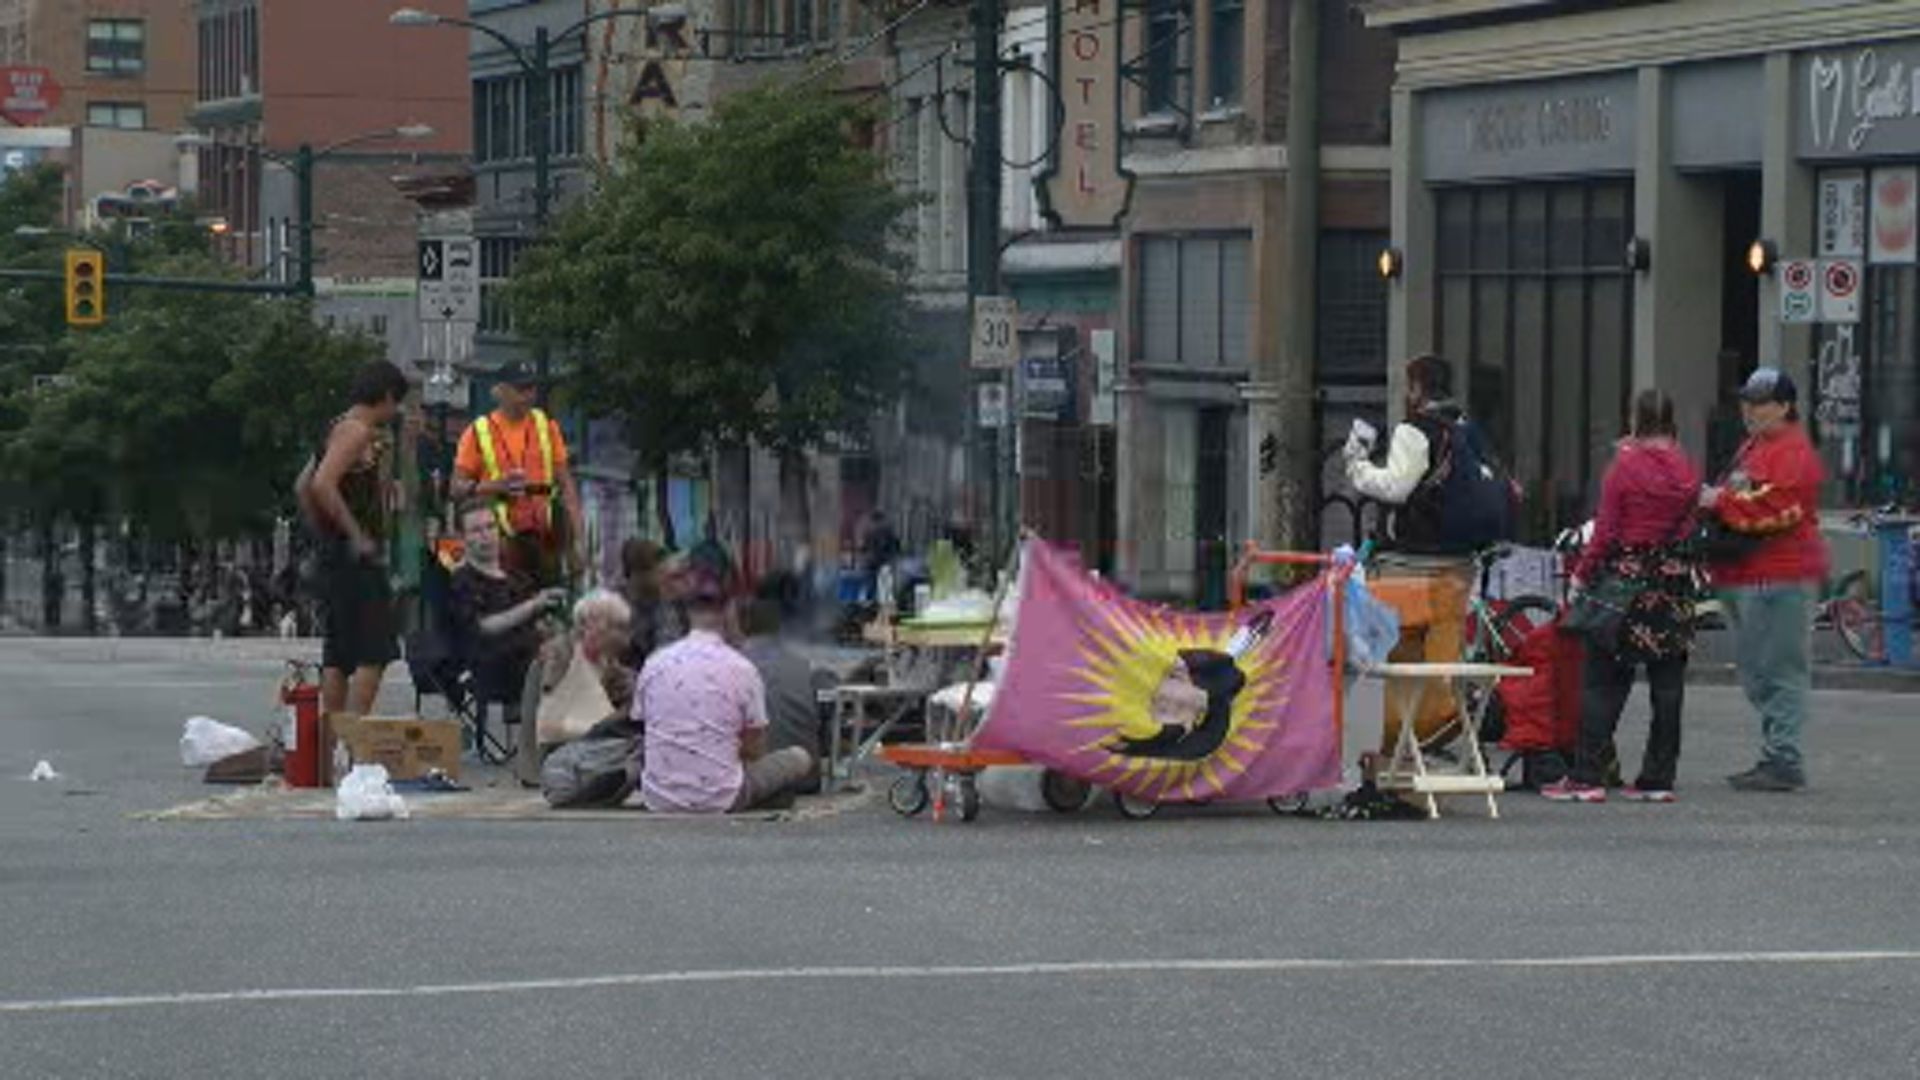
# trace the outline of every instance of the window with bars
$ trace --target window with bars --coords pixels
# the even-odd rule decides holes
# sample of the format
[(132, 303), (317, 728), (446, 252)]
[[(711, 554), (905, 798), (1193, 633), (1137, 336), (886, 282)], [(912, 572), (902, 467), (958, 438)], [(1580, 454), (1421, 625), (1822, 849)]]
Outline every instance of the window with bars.
[(145, 69), (146, 23), (141, 19), (93, 19), (88, 22), (87, 49), (87, 70), (91, 75), (140, 75)]
[(1352, 384), (1384, 384), (1387, 374), (1387, 337), (1388, 293), (1386, 280), (1378, 273), (1377, 256), (1389, 243), (1389, 233), (1375, 230), (1323, 230), (1319, 243), (1317, 315), (1317, 360), (1319, 381)]
[(1250, 364), (1250, 237), (1245, 234), (1150, 236), (1138, 239), (1141, 271), (1137, 307), (1141, 332), (1135, 335), (1135, 359), (1145, 366), (1229, 371), (1246, 370)]
[(1242, 103), (1244, 70), (1245, 0), (1212, 0), (1208, 33), (1208, 108), (1219, 110), (1238, 106)]
[(1528, 491), (1526, 526), (1536, 540), (1584, 519), (1591, 510), (1610, 445), (1623, 431), (1631, 384), (1632, 281), (1621, 254), (1632, 231), (1633, 199), (1630, 182), (1600, 181), (1447, 189), (1436, 192), (1438, 296), (1435, 341), (1469, 387), (1468, 405)]
[(90, 102), (87, 107), (87, 125), (91, 127), (102, 127), (135, 130), (143, 130), (146, 126), (146, 110), (144, 104), (117, 102)]
[(1141, 68), (1144, 114), (1149, 115), (1185, 112), (1187, 106), (1181, 86), (1183, 39), (1186, 33), (1188, 16), (1182, 0), (1146, 0), (1145, 38), (1142, 53), (1137, 62)]
[(480, 241), (480, 308), (479, 331), (486, 333), (511, 333), (514, 325), (505, 287), (527, 242), (523, 237), (482, 237)]

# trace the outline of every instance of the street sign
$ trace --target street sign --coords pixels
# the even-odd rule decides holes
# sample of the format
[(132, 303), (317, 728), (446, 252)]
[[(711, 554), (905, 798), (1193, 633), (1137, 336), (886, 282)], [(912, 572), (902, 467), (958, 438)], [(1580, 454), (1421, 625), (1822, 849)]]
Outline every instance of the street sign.
[(1018, 354), (1017, 304), (1010, 296), (981, 296), (974, 299), (970, 364), (975, 369), (1005, 369), (1014, 366)]
[(1783, 323), (1811, 323), (1817, 319), (1817, 296), (1816, 281), (1818, 274), (1816, 261), (1809, 259), (1786, 259), (1778, 264), (1780, 287), (1780, 318)]
[(478, 263), (478, 245), (474, 237), (441, 237), (421, 239), (418, 245), (418, 303), (421, 320), (431, 322), (478, 323), (480, 307)]
[(62, 95), (61, 86), (47, 68), (28, 66), (9, 66), (0, 69), (0, 117), (15, 127), (27, 128), (39, 125), (60, 102)]
[(998, 429), (1006, 426), (1008, 415), (1006, 387), (1000, 383), (986, 383), (977, 386), (977, 404), (978, 426), (984, 429)]
[(1862, 281), (1862, 265), (1859, 259), (1838, 258), (1823, 260), (1820, 269), (1819, 317), (1822, 322), (1846, 324), (1858, 323), (1860, 316), (1860, 289)]

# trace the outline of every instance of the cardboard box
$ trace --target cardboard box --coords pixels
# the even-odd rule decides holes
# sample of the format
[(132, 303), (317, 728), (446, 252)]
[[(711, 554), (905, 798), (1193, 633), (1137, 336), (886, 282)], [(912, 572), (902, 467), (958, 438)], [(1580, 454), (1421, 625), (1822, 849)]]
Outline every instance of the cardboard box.
[[(460, 723), (456, 720), (426, 720), (416, 717), (359, 717), (348, 714), (331, 714), (323, 720), (323, 738), (329, 747), (336, 740), (345, 744), (353, 764), (381, 764), (394, 780), (418, 779), (436, 768), (455, 780), (459, 775), (462, 741)], [(322, 775), (331, 773), (331, 750), (323, 755)], [(327, 775), (327, 779), (337, 783), (340, 777)]]

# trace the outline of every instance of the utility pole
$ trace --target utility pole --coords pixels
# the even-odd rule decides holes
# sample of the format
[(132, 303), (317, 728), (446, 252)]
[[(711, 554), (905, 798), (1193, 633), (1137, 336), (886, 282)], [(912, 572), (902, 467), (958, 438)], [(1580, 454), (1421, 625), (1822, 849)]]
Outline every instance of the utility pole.
[(314, 295), (315, 246), (314, 241), (315, 220), (314, 191), (316, 153), (310, 143), (303, 143), (297, 148), (294, 165), (296, 192), (296, 212), (298, 236), (296, 294), (310, 298)]
[(1286, 218), (1287, 224), (1283, 316), (1283, 349), (1276, 382), (1278, 413), (1276, 482), (1270, 496), (1276, 500), (1277, 542), (1287, 550), (1319, 550), (1318, 537), (1310, 535), (1315, 508), (1311, 505), (1318, 459), (1313, 437), (1316, 376), (1320, 157), (1319, 2), (1291, 3), (1287, 132)]
[[(972, 0), (973, 119), (968, 198), (968, 279), (969, 307), (981, 297), (998, 295), (1001, 284), (999, 215), (1002, 190), (1002, 164), (1000, 30), (1002, 0)], [(996, 560), (1012, 540), (1017, 493), (1012, 468), (1018, 409), (1012, 398), (1012, 371), (995, 376), (1004, 380), (1006, 406), (1003, 426), (993, 432), (990, 461), (984, 465), (989, 477), (989, 551)]]
[[(536, 239), (544, 238), (548, 227), (552, 199), (549, 101), (551, 44), (548, 29), (543, 25), (536, 28), (531, 63), (525, 73), (529, 81), (528, 92), (530, 130), (529, 134), (534, 173), (533, 192), (534, 228)], [(539, 381), (539, 393), (544, 401), (549, 392), (551, 353), (549, 346), (543, 341), (536, 343), (534, 360)]]

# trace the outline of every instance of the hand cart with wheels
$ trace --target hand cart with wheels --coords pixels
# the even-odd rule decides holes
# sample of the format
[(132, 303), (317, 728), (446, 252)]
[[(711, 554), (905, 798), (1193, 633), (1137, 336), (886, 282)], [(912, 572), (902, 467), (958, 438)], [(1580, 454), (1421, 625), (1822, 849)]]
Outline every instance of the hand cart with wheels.
[[(955, 813), (961, 821), (972, 821), (980, 809), (976, 778), (985, 768), (1033, 763), (1019, 751), (975, 746), (979, 710), (974, 686), (970, 684), (954, 710), (956, 718), (941, 731), (929, 709), (929, 741), (925, 744), (882, 747), (878, 756), (906, 770), (890, 790), (890, 805), (902, 815), (911, 816), (932, 808), (937, 817)], [(1341, 596), (1353, 564), (1323, 554), (1263, 551), (1249, 545), (1233, 571), (1230, 590), (1235, 611), (1245, 604), (1247, 579), (1257, 566), (1312, 567), (1332, 604), (1332, 646), (1328, 660), (1334, 671), (1331, 718), (1337, 740), (1342, 729), (1345, 689), (1339, 674), (1346, 665), (1345, 614)], [(1083, 808), (1095, 787), (1095, 782), (1051, 768), (1041, 778), (1041, 795), (1047, 806), (1062, 813)], [(1137, 820), (1153, 816), (1167, 800), (1154, 800), (1117, 787), (1111, 789), (1114, 805), (1123, 816)], [(1304, 804), (1304, 792), (1264, 800), (1274, 812), (1292, 816)], [(1004, 598), (996, 602), (996, 616)]]

